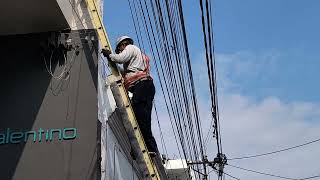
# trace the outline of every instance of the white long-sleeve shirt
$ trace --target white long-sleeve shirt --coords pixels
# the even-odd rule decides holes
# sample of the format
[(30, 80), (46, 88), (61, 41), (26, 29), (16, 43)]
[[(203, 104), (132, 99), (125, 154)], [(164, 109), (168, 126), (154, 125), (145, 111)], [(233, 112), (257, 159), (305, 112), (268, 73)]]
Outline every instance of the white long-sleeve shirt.
[(145, 64), (143, 59), (141, 50), (136, 46), (134, 45), (127, 45), (123, 51), (121, 53), (117, 54), (110, 54), (110, 59), (116, 63), (122, 64), (129, 63), (127, 67), (124, 69), (125, 73), (130, 73), (127, 75), (131, 76), (129, 74), (139, 71), (144, 71), (145, 69)]

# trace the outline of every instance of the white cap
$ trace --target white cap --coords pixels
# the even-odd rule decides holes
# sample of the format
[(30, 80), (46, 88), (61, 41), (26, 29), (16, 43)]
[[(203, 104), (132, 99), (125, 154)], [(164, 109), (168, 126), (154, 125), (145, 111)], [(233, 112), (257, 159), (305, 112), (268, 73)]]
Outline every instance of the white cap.
[(124, 36), (119, 37), (117, 40), (116, 45), (116, 49), (118, 47), (120, 43), (124, 40), (129, 40), (132, 45), (133, 43), (132, 37), (131, 39), (129, 36), (124, 35)]

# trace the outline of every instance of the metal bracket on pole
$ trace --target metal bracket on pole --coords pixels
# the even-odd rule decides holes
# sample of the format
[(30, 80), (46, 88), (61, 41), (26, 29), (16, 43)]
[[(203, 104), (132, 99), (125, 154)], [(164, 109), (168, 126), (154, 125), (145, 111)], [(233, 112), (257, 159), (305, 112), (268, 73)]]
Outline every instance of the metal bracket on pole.
[[(212, 168), (218, 172), (219, 177), (223, 175), (224, 171), (224, 168), (227, 163), (227, 159), (225, 155), (226, 154), (218, 153), (216, 157), (215, 157), (213, 161), (208, 161), (206, 158), (202, 161), (194, 162), (189, 162), (186, 164), (191, 165), (196, 165), (203, 164), (208, 165)], [(204, 176), (204, 179), (207, 179), (208, 175), (200, 172), (196, 171)]]

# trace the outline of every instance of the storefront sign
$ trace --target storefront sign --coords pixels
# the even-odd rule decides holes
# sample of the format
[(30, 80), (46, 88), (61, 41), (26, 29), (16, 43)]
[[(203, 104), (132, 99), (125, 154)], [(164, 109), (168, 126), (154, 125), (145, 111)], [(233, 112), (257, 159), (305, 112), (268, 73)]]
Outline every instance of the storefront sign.
[(38, 130), (28, 131), (14, 131), (9, 128), (8, 128), (3, 132), (0, 131), (0, 145), (5, 144), (14, 144), (21, 143), (29, 141), (33, 141), (34, 143), (39, 142), (39, 143), (43, 141), (49, 141), (49, 142), (55, 139), (57, 139), (61, 141), (64, 140), (71, 140), (76, 138), (77, 136), (77, 130), (76, 128), (72, 128), (52, 129), (45, 129), (39, 128)]

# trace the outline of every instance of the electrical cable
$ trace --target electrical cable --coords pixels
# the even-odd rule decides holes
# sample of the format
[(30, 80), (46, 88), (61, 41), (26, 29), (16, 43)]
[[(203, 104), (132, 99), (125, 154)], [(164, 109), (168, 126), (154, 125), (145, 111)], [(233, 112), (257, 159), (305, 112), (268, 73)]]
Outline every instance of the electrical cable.
[(226, 164), (229, 166), (239, 169), (250, 172), (258, 174), (263, 175), (274, 177), (281, 178), (279, 179), (295, 180), (303, 180), (312, 179), (320, 177), (320, 175), (312, 176), (304, 178), (293, 178), (282, 176), (272, 174), (263, 172), (261, 172), (253, 170), (240, 167), (234, 165)]
[[(221, 160), (221, 158), (226, 156), (222, 152), (221, 127), (220, 129), (219, 109), (218, 105), (217, 88), (216, 67), (215, 52), (213, 28), (211, 1), (210, 3), (208, 0), (199, 0), (200, 7), (201, 13), (201, 19), (203, 36), (203, 40), (205, 49), (205, 53), (207, 69), (209, 88), (210, 91), (211, 105), (212, 121), (205, 140), (205, 149), (207, 148), (207, 144), (209, 139), (209, 134), (211, 133), (211, 129), (213, 129), (213, 136), (216, 140), (217, 149), (218, 153), (216, 158)], [(216, 164), (220, 167), (219, 168), (218, 179), (225, 179), (225, 175), (223, 174), (224, 164), (222, 160), (221, 162)]]
[[(162, 24), (163, 23), (160, 18), (159, 22), (157, 21), (155, 13), (155, 7), (153, 3), (153, 2), (152, 0), (151, 5), (152, 9), (151, 7), (154, 16), (156, 20), (155, 22), (157, 31), (155, 32), (160, 32), (159, 27), (158, 29), (159, 24)], [(161, 32), (159, 36), (158, 34), (158, 37), (163, 37), (163, 36), (165, 32), (163, 30), (164, 27), (162, 26), (160, 27), (162, 34)], [(164, 50), (163, 43), (160, 43), (161, 44), (161, 48), (162, 52), (164, 52)], [(169, 44), (168, 43), (164, 44), (165, 46), (165, 48), (166, 46), (165, 51), (167, 51), (167, 46), (165, 45)], [(166, 37), (165, 35), (163, 39), (166, 41), (167, 41)], [(173, 126), (172, 122), (171, 120), (172, 128)], [(170, 116), (170, 112), (168, 109), (169, 114)], [(173, 132), (175, 132), (174, 129), (173, 127)], [(160, 40), (160, 42), (164, 41), (162, 40)], [(165, 53), (163, 54), (167, 55), (167, 53)], [(160, 80), (160, 85), (162, 84)], [(162, 90), (164, 93), (163, 87)], [(160, 76), (159, 79), (161, 80)], [(169, 57), (165, 58), (168, 59), (168, 58)], [(158, 10), (160, 9), (159, 7)], [(169, 58), (170, 60), (170, 55)], [(161, 65), (161, 60), (160, 63)], [(165, 85), (167, 84), (166, 82)], [(164, 96), (165, 98), (165, 93)]]
[[(171, 34), (172, 39), (174, 44), (173, 47), (175, 53), (174, 53), (177, 60), (178, 60), (177, 64), (180, 65), (181, 65), (181, 62), (179, 60), (181, 59), (179, 51), (177, 53), (176, 48), (177, 46), (178, 48), (177, 41), (176, 37), (175, 37), (177, 33), (175, 31), (173, 22), (170, 17), (173, 16), (172, 13), (169, 8), (168, 2), (166, 1), (167, 12), (168, 14), (169, 26)], [(198, 157), (197, 149), (196, 151), (194, 147), (193, 153), (194, 151), (195, 157)], [(189, 123), (189, 130), (190, 128), (193, 133), (193, 130), (192, 123)], [(180, 74), (176, 76), (179, 76), (180, 78), (180, 84), (181, 82), (181, 77), (184, 75)], [(181, 67), (176, 69), (177, 72), (181, 73), (180, 71)], [(185, 95), (185, 91), (183, 87), (185, 86), (182, 86), (183, 95)], [(187, 100), (185, 97), (184, 99), (187, 101)], [(194, 138), (193, 135), (192, 138)], [(187, 113), (189, 114), (188, 111)], [(188, 116), (188, 118), (187, 121), (189, 118)], [(194, 144), (193, 142), (192, 144)], [(190, 134), (190, 131), (189, 132)]]
[(305, 146), (310, 144), (315, 143), (320, 141), (320, 137), (319, 139), (316, 139), (302, 144), (286, 148), (270, 152), (259, 154), (247, 156), (232, 158), (227, 159), (230, 160), (235, 160), (246, 159), (258, 157), (265, 156), (273, 154), (282, 152), (294, 149)]
[[(173, 37), (174, 43), (176, 42), (176, 39), (175, 41)], [(177, 45), (174, 45), (174, 47), (177, 47)], [(170, 16), (169, 17), (170, 19)], [(171, 32), (172, 32), (172, 31), (171, 30)], [(180, 59), (180, 58), (179, 57), (179, 59)], [(189, 67), (189, 69), (190, 69), (190, 68)], [(190, 87), (190, 89), (191, 89), (191, 88)], [(201, 139), (201, 136), (200, 137)], [(200, 145), (200, 147), (201, 147), (201, 146)]]
[[(130, 4), (129, 3), (129, 5), (130, 5)], [(153, 50), (153, 49), (152, 48), (152, 50)], [(158, 71), (158, 73), (159, 73), (159, 72)], [(166, 103), (166, 105), (167, 105), (167, 104)], [(169, 115), (170, 115), (170, 114), (169, 113)], [(170, 119), (171, 119), (171, 118), (170, 117)], [(174, 132), (174, 134), (175, 134), (175, 133)], [(175, 135), (175, 137), (176, 137), (176, 136)], [(180, 151), (179, 152), (180, 154)]]
[[(241, 179), (236, 177), (235, 177), (228, 173), (224, 172), (223, 173), (223, 174), (228, 176), (234, 179), (239, 180)], [(209, 171), (208, 175), (213, 172), (219, 173), (218, 172), (216, 169), (211, 169), (213, 170)]]
[[(189, 139), (189, 141), (193, 146), (194, 157), (197, 157), (198, 155), (195, 144), (195, 142), (193, 134), (194, 134), (193, 131), (192, 123), (190, 123), (190, 115), (189, 108), (186, 107), (187, 104), (189, 104), (187, 99), (186, 96), (186, 92), (184, 86), (185, 82), (184, 84), (183, 75), (181, 71), (180, 72), (181, 66), (181, 57), (179, 52), (175, 50), (177, 49), (175, 48), (173, 48), (175, 57), (177, 61), (176, 63), (177, 65), (177, 69), (173, 72), (178, 72), (178, 74), (173, 76), (175, 77), (179, 77), (178, 81), (182, 90), (183, 100), (182, 99), (185, 109), (187, 110), (186, 115), (187, 113), (187, 121), (189, 121), (189, 128), (191, 131), (189, 131), (189, 133), (187, 137), (188, 139), (192, 138), (192, 144)], [(169, 22), (169, 28), (171, 33), (171, 37), (173, 41), (173, 47), (178, 47), (177, 42), (175, 30), (173, 22), (172, 17), (174, 17), (173, 13), (170, 8), (168, 1), (166, 1), (167, 14)]]
[(204, 143), (205, 141), (204, 146), (206, 150), (207, 148), (207, 147), (210, 137), (211, 132), (213, 129), (213, 121), (211, 121), (209, 128), (207, 132), (207, 133)]
[[(164, 92), (164, 98), (165, 96), (166, 97), (164, 91), (163, 89), (163, 85), (162, 84), (160, 80), (160, 82), (161, 87), (163, 94)], [(159, 74), (159, 68), (155, 68), (157, 69), (158, 76), (161, 77)], [(167, 101), (166, 103), (166, 106), (168, 110), (169, 112)], [(172, 119), (170, 116), (170, 112), (169, 114), (169, 118)], [(175, 137), (176, 140), (176, 133), (174, 133)], [(157, 65), (157, 63), (155, 62), (156, 67)], [(138, 28), (140, 26), (138, 23)], [(129, 6), (131, 6), (130, 3)], [(140, 32), (140, 27), (139, 30)], [(166, 98), (165, 99), (166, 102), (166, 99)]]
[(66, 53), (63, 53), (64, 63), (63, 69), (61, 71), (58, 76), (55, 76), (53, 72), (52, 71), (52, 58), (55, 51), (55, 50), (56, 49), (52, 50), (49, 60), (49, 66), (48, 68), (47, 60), (45, 56), (46, 55), (43, 55), (44, 59), (44, 63), (47, 71), (54, 79), (61, 80), (64, 75), (66, 71), (67, 61), (65, 54)]
[[(202, 141), (203, 137), (197, 103), (191, 67), (190, 58), (188, 54), (188, 50), (183, 17), (181, 2), (174, 1), (168, 1), (150, 0), (147, 4), (146, 0), (133, 4), (128, 0), (133, 21), (134, 21), (135, 29), (138, 39), (138, 43), (140, 44), (141, 33), (140, 24), (144, 27), (144, 31), (147, 36), (147, 41), (155, 61), (154, 62), (160, 85), (177, 145), (180, 156), (180, 148), (186, 160), (197, 160), (200, 153), (204, 160), (204, 146)], [(197, 164), (196, 169), (200, 169)], [(180, 140), (180, 146), (177, 144)], [(197, 179), (201, 179), (198, 175)]]
[[(137, 13), (136, 7), (134, 2), (131, 4), (130, 0), (128, 0), (129, 7), (130, 9), (131, 15), (133, 22), (135, 28), (136, 36), (138, 40), (139, 47), (142, 48), (143, 51), (145, 51), (145, 47), (144, 42), (142, 36), (140, 25), (140, 23), (139, 19), (140, 19)], [(133, 3), (133, 8), (132, 6)], [(134, 18), (135, 17), (137, 18)]]
[[(182, 40), (183, 40), (182, 44), (183, 44), (185, 56), (187, 63), (187, 70), (189, 74), (189, 80), (191, 88), (190, 87), (192, 96), (191, 100), (193, 101), (193, 106), (195, 113), (195, 117), (197, 125), (199, 123), (199, 119), (197, 107), (197, 103), (195, 103), (196, 99), (195, 96), (196, 98), (194, 87), (192, 72), (189, 53), (187, 40), (186, 36), (186, 32), (184, 22), (182, 6), (181, 1), (178, 1), (178, 7), (179, 11), (180, 23), (182, 34), (181, 36), (183, 37)], [(201, 138), (200, 140), (201, 142), (202, 136), (202, 135), (198, 136)], [(201, 128), (198, 128), (199, 131), (201, 131)], [(201, 145), (199, 146), (202, 146), (202, 143), (200, 143)]]
[(239, 180), (241, 179), (239, 178), (235, 177), (225, 172), (222, 173), (234, 179)]
[[(173, 45), (176, 47), (177, 47), (177, 45)], [(190, 89), (192, 88), (187, 88)], [(179, 64), (181, 64), (180, 62)], [(180, 58), (179, 57), (179, 59), (180, 59)], [(193, 128), (192, 127), (192, 129), (193, 129)]]
[[(43, 55), (44, 61), (45, 66), (47, 71), (54, 79), (61, 80), (66, 80), (70, 77), (68, 75), (70, 70), (72, 67), (75, 57), (76, 53), (78, 50), (78, 48), (75, 48), (68, 68), (67, 58), (64, 52), (62, 52), (64, 60), (64, 65), (61, 71), (58, 76), (54, 75), (54, 72), (52, 70), (52, 58), (57, 48), (53, 50), (52, 50), (51, 54), (50, 52), (49, 65), (47, 64), (47, 60), (45, 56), (46, 55)], [(65, 76), (67, 77), (64, 77)]]
[(163, 150), (166, 154), (167, 158), (168, 156), (168, 154), (166, 144), (164, 140), (163, 134), (159, 120), (158, 114), (155, 101), (154, 101), (153, 105), (154, 104), (155, 113), (157, 121), (160, 134), (161, 142)]
[[(144, 22), (145, 28), (146, 32), (147, 30), (148, 40), (150, 41), (148, 41), (151, 48), (152, 53), (155, 58), (155, 56), (153, 50), (154, 49), (152, 43), (150, 39), (152, 39), (150, 37), (150, 33), (147, 26), (146, 19), (144, 12), (142, 8), (142, 5), (140, 1), (140, 6), (142, 10), (141, 11), (143, 15), (143, 19), (145, 23)], [(180, 135), (180, 139), (183, 139), (181, 137)]]
[[(147, 26), (146, 20), (143, 9), (142, 11), (143, 17), (143, 18), (145, 22), (145, 28), (147, 32), (148, 37), (150, 46), (152, 51), (153, 51), (154, 47), (153, 49), (152, 45), (149, 34), (150, 34), (148, 29)], [(180, 139), (182, 143), (182, 148), (184, 151), (185, 148), (184, 141), (181, 135), (180, 138)], [(140, 1), (140, 6), (142, 10), (142, 8), (141, 2)], [(179, 114), (181, 113), (177, 113), (178, 116), (181, 116)], [(178, 118), (179, 121), (181, 118)], [(179, 124), (181, 125), (181, 121)], [(180, 132), (179, 134), (181, 134)]]
[[(209, 12), (210, 11), (208, 5), (209, 4), (207, 0), (205, 1), (206, 13), (206, 20), (205, 21), (205, 10), (203, 6), (203, 1), (201, 0), (198, 2), (200, 3), (201, 15), (202, 25), (202, 29), (204, 36), (204, 43), (206, 51), (207, 68), (208, 72), (209, 82), (210, 93), (211, 95), (212, 109), (215, 132), (215, 135), (217, 142), (218, 153), (222, 153), (219, 123), (218, 109), (217, 98), (216, 77), (216, 72), (214, 67), (215, 65), (214, 64), (215, 60), (213, 59), (214, 55), (214, 47), (212, 41), (213, 36), (213, 32), (211, 30), (211, 20)], [(206, 27), (206, 21), (207, 20), (208, 25)], [(208, 36), (210, 38), (207, 38), (207, 34)], [(209, 39), (209, 42), (206, 40)]]
[(70, 72), (73, 65), (74, 64), (75, 56), (78, 51), (78, 47), (77, 45), (75, 49), (74, 47), (74, 52), (69, 63), (68, 61), (65, 54), (64, 55), (64, 64), (62, 69), (64, 69), (58, 74), (60, 74), (59, 76), (55, 76), (52, 70), (52, 59), (55, 49), (51, 51), (49, 66), (47, 63), (47, 58), (46, 60), (44, 53), (43, 56), (45, 67), (50, 76), (59, 81), (57, 85), (53, 85), (53, 81), (50, 81), (50, 89), (51, 93), (55, 96), (57, 96), (66, 89), (68, 88), (70, 81)]

